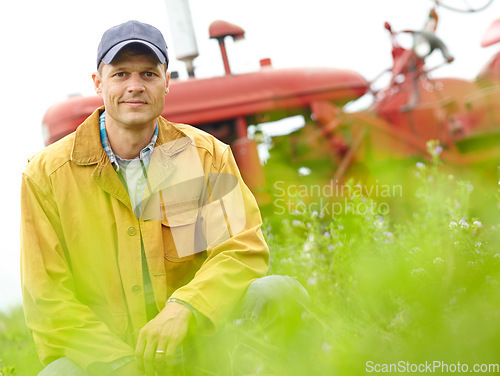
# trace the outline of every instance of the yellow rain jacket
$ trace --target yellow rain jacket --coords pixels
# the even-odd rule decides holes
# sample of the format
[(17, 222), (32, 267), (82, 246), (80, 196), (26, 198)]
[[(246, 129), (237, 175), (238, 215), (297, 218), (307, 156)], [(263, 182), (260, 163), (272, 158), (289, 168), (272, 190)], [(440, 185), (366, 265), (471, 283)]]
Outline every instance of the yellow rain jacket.
[[(147, 323), (141, 262), (141, 235), (157, 307), (161, 311), (169, 297), (184, 301), (206, 317), (212, 332), (231, 311), (250, 283), (267, 272), (269, 252), (261, 231), (261, 217), (255, 199), (242, 180), (229, 147), (204, 132), (190, 126), (172, 123), (158, 117), (159, 133), (149, 168), (150, 175), (140, 216), (135, 214), (127, 193), (101, 145), (99, 130), (99, 115), (103, 108), (95, 111), (75, 132), (43, 150), (31, 159), (23, 175), (22, 186), (22, 220), (21, 265), (23, 300), (27, 324), (33, 334), (41, 361), (45, 365), (61, 357), (69, 357), (85, 370), (95, 362), (110, 362), (123, 357), (133, 355), (139, 331)], [(232, 231), (217, 230), (204, 238), (207, 247), (192, 246), (192, 240), (199, 231), (207, 205), (201, 210), (196, 207), (200, 194), (198, 188), (193, 188), (172, 190), (172, 181), (201, 182), (200, 176), (219, 174), (236, 177), (241, 206), (233, 205), (213, 195), (224, 196), (227, 192), (208, 190), (208, 196), (214, 205), (225, 210), (217, 223), (226, 230), (233, 224)], [(234, 225), (230, 218), (239, 215), (241, 220)]]

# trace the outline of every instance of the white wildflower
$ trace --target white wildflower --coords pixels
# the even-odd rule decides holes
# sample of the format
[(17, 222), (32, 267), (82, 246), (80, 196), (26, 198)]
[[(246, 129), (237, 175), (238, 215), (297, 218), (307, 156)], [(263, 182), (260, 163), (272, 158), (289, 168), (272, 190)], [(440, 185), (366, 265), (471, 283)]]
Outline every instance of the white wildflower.
[(416, 165), (417, 168), (419, 169), (423, 169), (425, 168), (425, 164), (421, 162), (417, 162)]
[[(313, 248), (315, 237), (314, 239), (314, 235), (310, 234), (304, 244), (303, 248), (304, 252), (308, 252)], [(308, 258), (310, 256), (309, 254)]]
[(414, 269), (411, 271), (411, 275), (420, 275), (425, 273), (425, 269), (423, 268), (417, 268), (419, 269)]
[(449, 225), (449, 228), (452, 230), (457, 229), (458, 225), (457, 222), (453, 221), (451, 221)]
[(459, 222), (460, 227), (463, 229), (468, 229), (469, 227), (469, 226), (468, 222), (462, 219)]
[(482, 223), (480, 221), (476, 220), (477, 221), (474, 221), (472, 225), (474, 225), (472, 226), (476, 228), (480, 228), (482, 227)]
[(321, 348), (322, 348), (322, 351), (326, 353), (330, 353), (333, 348), (328, 342), (324, 342)]
[(240, 326), (245, 323), (245, 320), (243, 319), (235, 319), (233, 322), (234, 326), (238, 327), (239, 326)]
[(309, 277), (306, 283), (308, 284), (306, 285), (312, 286), (317, 285), (317, 278), (313, 276), (312, 276), (310, 277)]
[(299, 220), (293, 220), (292, 223), (292, 225), (296, 227), (302, 225), (302, 222)]
[(433, 261), (434, 264), (439, 264), (444, 263), (444, 260), (439, 257), (436, 257)]
[(386, 231), (382, 234), (384, 234), (386, 238), (385, 241), (386, 245), (388, 243), (391, 243), (393, 241), (394, 237), (393, 233)]
[(310, 175), (311, 171), (311, 169), (307, 167), (300, 167), (298, 170), (299, 177), (300, 176), (305, 176)]
[(379, 218), (380, 219), (375, 220), (374, 224), (376, 228), (380, 229), (383, 228), (384, 224), (383, 219)]

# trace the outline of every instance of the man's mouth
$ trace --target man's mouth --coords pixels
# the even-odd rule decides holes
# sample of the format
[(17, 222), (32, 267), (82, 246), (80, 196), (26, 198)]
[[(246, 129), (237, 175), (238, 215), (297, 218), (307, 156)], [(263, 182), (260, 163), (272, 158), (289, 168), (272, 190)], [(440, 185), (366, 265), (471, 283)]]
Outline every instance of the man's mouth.
[(137, 100), (126, 100), (122, 102), (122, 103), (132, 107), (139, 107), (143, 106), (147, 104), (145, 101)]

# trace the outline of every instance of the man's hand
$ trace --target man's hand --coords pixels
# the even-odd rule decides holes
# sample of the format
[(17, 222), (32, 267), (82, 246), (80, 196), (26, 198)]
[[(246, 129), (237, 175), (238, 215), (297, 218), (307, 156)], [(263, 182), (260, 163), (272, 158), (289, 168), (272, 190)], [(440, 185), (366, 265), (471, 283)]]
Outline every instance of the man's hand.
[(147, 376), (155, 376), (155, 370), (160, 370), (165, 366), (165, 362), (171, 361), (174, 357), (177, 346), (181, 344), (187, 333), (189, 326), (189, 322), (193, 314), (189, 308), (177, 302), (169, 302), (163, 310), (152, 320), (142, 328), (140, 332), (136, 349), (136, 356), (139, 369), (145, 372)]

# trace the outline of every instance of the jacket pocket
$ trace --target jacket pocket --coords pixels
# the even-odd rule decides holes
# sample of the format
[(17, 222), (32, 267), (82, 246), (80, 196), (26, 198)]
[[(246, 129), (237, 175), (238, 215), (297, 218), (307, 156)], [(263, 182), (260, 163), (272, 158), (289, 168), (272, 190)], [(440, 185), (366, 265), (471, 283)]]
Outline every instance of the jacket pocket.
[(195, 254), (202, 252), (206, 250), (206, 242), (203, 230), (203, 219), (200, 209), (197, 208), (169, 215), (167, 214), (166, 219), (161, 221), (164, 250), (164, 254), (166, 259), (173, 262), (181, 262), (190, 260), (194, 258)]

